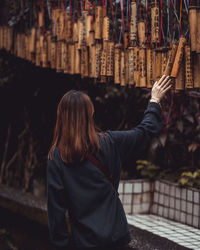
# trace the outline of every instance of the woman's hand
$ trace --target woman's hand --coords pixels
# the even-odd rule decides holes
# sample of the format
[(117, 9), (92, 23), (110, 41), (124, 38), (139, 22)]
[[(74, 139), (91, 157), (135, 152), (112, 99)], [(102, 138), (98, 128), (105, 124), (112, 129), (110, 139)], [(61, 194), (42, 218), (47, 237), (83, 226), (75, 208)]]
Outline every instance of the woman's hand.
[(160, 103), (161, 100), (165, 94), (172, 86), (171, 81), (171, 77), (169, 76), (164, 75), (158, 80), (160, 81), (156, 81), (153, 86), (152, 89), (151, 93), (151, 97), (150, 101), (151, 101), (155, 102)]

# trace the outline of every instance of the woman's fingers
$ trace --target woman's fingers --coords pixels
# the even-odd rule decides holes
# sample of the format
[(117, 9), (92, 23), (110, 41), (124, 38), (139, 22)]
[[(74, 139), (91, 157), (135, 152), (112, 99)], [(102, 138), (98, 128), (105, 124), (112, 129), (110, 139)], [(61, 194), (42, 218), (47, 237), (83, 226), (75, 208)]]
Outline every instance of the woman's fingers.
[(160, 86), (163, 90), (164, 89), (170, 85), (171, 85), (171, 79), (168, 79), (167, 83), (166, 81), (165, 84), (164, 84)]
[(168, 81), (170, 80), (170, 76), (167, 76), (162, 82), (160, 85), (160, 87), (161, 87), (165, 86)]
[(160, 85), (166, 77), (166, 75), (164, 75), (159, 79), (158, 84), (159, 85)]
[(165, 94), (172, 86), (172, 84), (171, 84), (166, 88), (164, 89), (163, 93)]

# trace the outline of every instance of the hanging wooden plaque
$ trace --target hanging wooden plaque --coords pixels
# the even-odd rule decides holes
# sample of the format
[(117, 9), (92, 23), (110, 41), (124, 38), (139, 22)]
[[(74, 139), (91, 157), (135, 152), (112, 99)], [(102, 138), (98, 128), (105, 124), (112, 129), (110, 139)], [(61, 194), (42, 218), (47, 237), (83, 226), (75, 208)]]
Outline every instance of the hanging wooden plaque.
[(80, 50), (78, 48), (78, 42), (76, 42), (75, 45), (75, 74), (80, 74), (81, 73), (80, 66), (80, 60), (81, 62), (80, 55)]
[(73, 42), (78, 42), (78, 24), (79, 23), (75, 22), (73, 24)]
[(175, 78), (175, 90), (180, 91), (180, 90), (184, 90), (185, 86), (185, 79), (184, 74), (185, 76), (184, 70), (185, 72), (185, 66), (183, 58), (181, 64), (182, 65), (180, 65), (178, 73), (177, 78)]
[(54, 39), (55, 38), (52, 38), (51, 45), (51, 68), (54, 69), (56, 68), (56, 43)]
[(140, 86), (140, 70), (139, 55), (139, 47), (135, 46), (134, 47), (134, 78), (135, 86), (138, 87)]
[(69, 44), (67, 43), (65, 43), (65, 48), (64, 63), (64, 73), (68, 74), (69, 72), (69, 63), (70, 65), (69, 58)]
[(137, 24), (138, 28), (138, 32), (139, 42), (139, 46), (142, 47), (142, 46), (145, 42), (145, 37), (146, 39), (145, 34), (145, 22), (143, 21), (139, 21)]
[(88, 47), (90, 44), (90, 33), (93, 29), (93, 25), (92, 24), (93, 20), (93, 16), (89, 14), (87, 14), (86, 17), (86, 43)]
[(197, 35), (196, 48), (196, 52), (199, 53), (200, 53), (200, 8), (198, 8), (197, 11)]
[(103, 18), (103, 22), (102, 35), (103, 40), (109, 40), (110, 28), (110, 21), (108, 16), (106, 16)]
[(146, 87), (146, 81), (147, 77), (146, 70), (146, 48), (144, 47), (140, 47), (139, 52), (139, 60), (140, 70), (139, 68), (140, 72), (140, 87)]
[(162, 74), (162, 48), (158, 49), (156, 49), (155, 62), (156, 76), (156, 80), (160, 79)]
[(36, 41), (36, 29), (34, 26), (31, 30), (30, 45), (29, 49), (31, 53), (35, 53)]
[(159, 43), (159, 36), (160, 32), (159, 30), (160, 24), (160, 20), (159, 7), (157, 1), (157, 0), (153, 3), (152, 2), (151, 11), (151, 42), (154, 43)]
[(189, 45), (187, 43), (185, 46), (185, 88), (193, 88), (194, 83), (193, 74), (193, 70), (191, 54), (191, 49)]
[(199, 52), (197, 55), (195, 52), (194, 57), (194, 63), (195, 61), (194, 66), (194, 88), (200, 88), (200, 56)]
[(136, 24), (137, 16), (137, 6), (135, 1), (132, 1), (131, 4), (131, 13), (130, 28), (130, 41), (135, 41), (137, 37), (137, 28)]
[(165, 75), (169, 76), (171, 73), (171, 72), (175, 59), (178, 46), (176, 41), (175, 41), (172, 46), (172, 49), (168, 52), (169, 54), (167, 62), (166, 68), (164, 72)]
[(101, 62), (102, 45), (101, 43), (100, 43), (96, 43), (95, 54), (95, 73), (94, 78), (98, 78), (100, 76)]
[(100, 75), (102, 76), (106, 76), (107, 66), (107, 55), (108, 45), (108, 41), (104, 41), (103, 44), (103, 50), (101, 56), (101, 70)]
[(95, 9), (95, 39), (102, 39), (102, 27), (103, 15), (102, 10), (103, 12), (103, 7), (101, 6), (96, 6)]
[(125, 72), (126, 72), (125, 65), (125, 53), (123, 48), (121, 51), (121, 61), (120, 74), (121, 86), (125, 86), (126, 85)]
[(154, 84), (153, 71), (153, 52), (151, 48), (147, 48), (147, 88), (152, 88), (153, 84)]
[(122, 46), (120, 44), (116, 44), (115, 46), (114, 53), (114, 83), (116, 84), (120, 84), (120, 73), (121, 57), (121, 50)]
[(174, 63), (172, 69), (171, 76), (173, 77), (177, 77), (179, 68), (180, 65), (183, 57), (184, 51), (184, 47), (186, 42), (186, 38), (183, 36), (181, 36), (177, 50), (177, 51)]
[(81, 48), (81, 75), (82, 79), (84, 77), (88, 77), (89, 75), (89, 71), (88, 64), (89, 66), (88, 58), (89, 60), (88, 55), (88, 50), (86, 45), (82, 45)]
[(107, 58), (106, 61), (107, 65), (106, 70), (106, 75), (109, 76), (113, 76), (114, 74), (114, 42), (110, 41), (108, 41), (107, 48), (107, 56), (106, 54)]
[(88, 45), (89, 46), (95, 45), (95, 34), (94, 30), (91, 30), (89, 34), (89, 38)]
[(191, 51), (196, 51), (197, 39), (197, 8), (196, 6), (193, 6), (189, 7), (189, 22), (190, 30), (191, 46)]
[(95, 44), (92, 44), (89, 48), (89, 76), (90, 78), (94, 78), (95, 72), (95, 50), (96, 48)]
[(128, 50), (128, 65), (129, 69), (128, 72), (129, 70), (128, 75), (128, 83), (129, 85), (133, 85), (134, 83), (134, 47), (129, 47)]

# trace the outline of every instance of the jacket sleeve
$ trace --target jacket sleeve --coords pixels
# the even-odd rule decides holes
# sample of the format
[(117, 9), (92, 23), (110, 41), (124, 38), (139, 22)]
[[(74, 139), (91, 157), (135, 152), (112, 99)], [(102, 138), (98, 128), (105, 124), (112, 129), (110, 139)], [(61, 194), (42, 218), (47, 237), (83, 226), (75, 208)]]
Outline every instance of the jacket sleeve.
[(120, 156), (122, 162), (123, 162), (127, 159), (126, 158), (132, 156), (130, 155), (134, 155), (134, 157), (136, 157), (145, 150), (147, 149), (147, 148), (150, 144), (152, 138), (160, 132), (162, 127), (162, 123), (161, 110), (160, 105), (154, 102), (149, 102), (148, 105), (147, 109), (145, 110), (143, 119), (140, 124), (133, 129), (125, 131), (107, 131), (108, 134), (112, 137), (114, 142), (117, 146)]
[(69, 243), (69, 236), (66, 219), (65, 214), (67, 210), (67, 205), (64, 193), (64, 188), (62, 182), (61, 176), (60, 169), (56, 161), (52, 160), (48, 160), (47, 165), (46, 173), (47, 177), (47, 204), (48, 224), (50, 240), (54, 250), (57, 250), (66, 249)]

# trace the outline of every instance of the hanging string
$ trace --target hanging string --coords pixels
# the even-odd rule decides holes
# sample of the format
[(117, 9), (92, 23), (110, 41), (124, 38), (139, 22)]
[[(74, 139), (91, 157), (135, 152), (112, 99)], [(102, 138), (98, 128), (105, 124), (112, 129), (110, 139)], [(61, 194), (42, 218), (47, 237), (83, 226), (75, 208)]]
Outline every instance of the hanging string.
[(128, 21), (129, 17), (128, 12), (129, 14), (129, 0), (127, 0), (127, 4), (126, 15), (126, 24), (128, 30)]
[(161, 18), (160, 31), (159, 43), (159, 47), (161, 45), (161, 41), (162, 31), (162, 11), (163, 5), (162, 4), (162, 0), (160, 0), (161, 14)]
[[(110, 0), (110, 4), (112, 16), (113, 25), (114, 23), (114, 11), (113, 7), (112, 0)], [(115, 4), (116, 4), (116, 3), (115, 2)]]
[(182, 15), (181, 17), (182, 11), (182, 0), (180, 0), (180, 12), (179, 21), (180, 33), (180, 37), (181, 35), (181, 19)]
[[(175, 5), (176, 7), (176, 1), (172, 2), (174, 1), (172, 0), (171, 1), (174, 11), (173, 12), (177, 20), (178, 26), (179, 38), (180, 36), (180, 32), (179, 23), (179, 19), (177, 15)], [(173, 37), (173, 42), (175, 37), (175, 32), (174, 30)], [(174, 3), (175, 3), (175, 4), (174, 5)]]
[(167, 37), (171, 36), (170, 35), (170, 25), (169, 18), (170, 20), (169, 13), (169, 0), (167, 0)]
[(139, 8), (140, 20), (142, 19), (141, 8), (141, 0), (139, 2)]
[(125, 24), (124, 20), (123, 7), (123, 3), (124, 5), (123, 1), (125, 0), (120, 0), (121, 13), (122, 17), (123, 29), (124, 31), (125, 29)]

